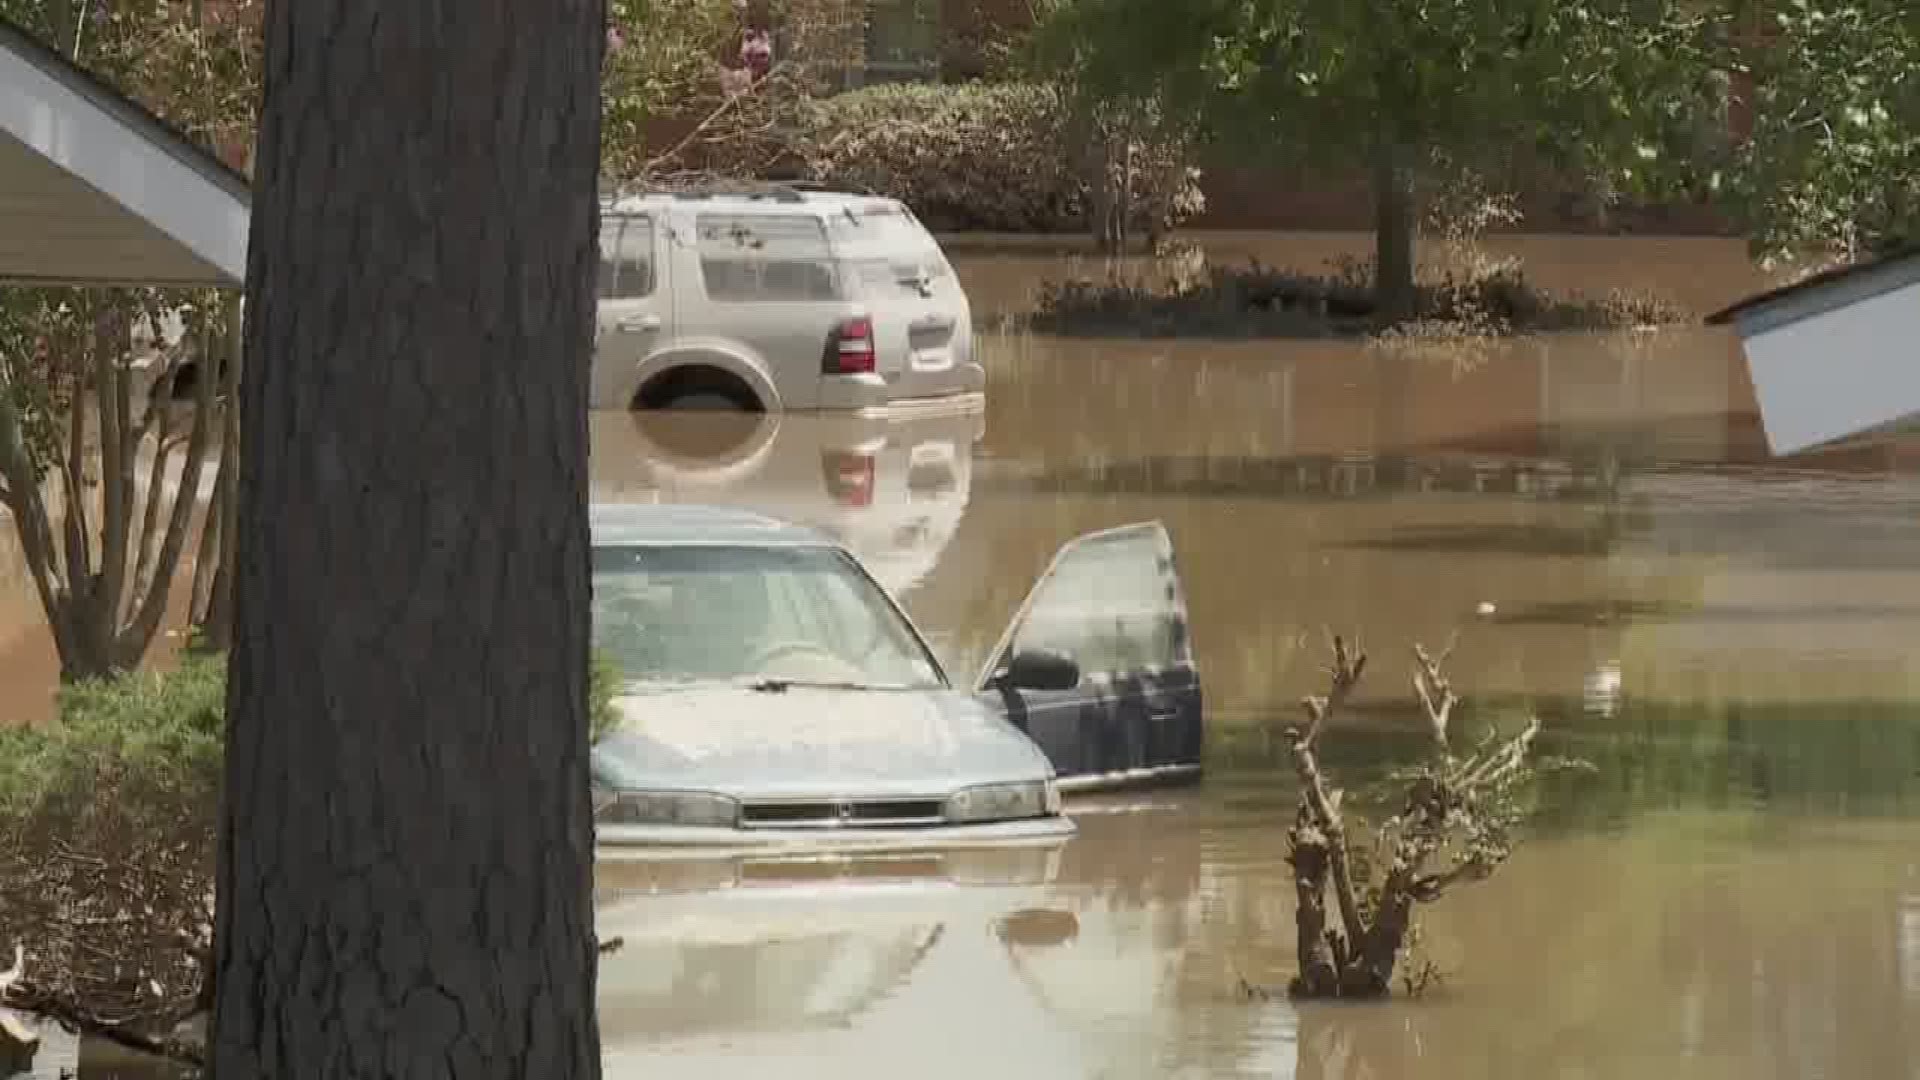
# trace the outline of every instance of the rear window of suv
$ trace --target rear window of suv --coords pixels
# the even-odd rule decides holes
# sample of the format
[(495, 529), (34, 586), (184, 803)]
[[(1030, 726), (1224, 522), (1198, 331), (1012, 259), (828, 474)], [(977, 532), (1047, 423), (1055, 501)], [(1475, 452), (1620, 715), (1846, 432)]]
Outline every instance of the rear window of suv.
[(713, 300), (734, 302), (829, 301), (843, 299), (844, 291), (824, 226), (817, 218), (802, 214), (703, 213), (696, 216), (697, 247), (706, 295)]
[(938, 280), (952, 271), (935, 239), (918, 221), (897, 204), (878, 202), (861, 205), (852, 203), (827, 216), (828, 229), (837, 253), (847, 262), (857, 267), (863, 278), (877, 284), (892, 280)]

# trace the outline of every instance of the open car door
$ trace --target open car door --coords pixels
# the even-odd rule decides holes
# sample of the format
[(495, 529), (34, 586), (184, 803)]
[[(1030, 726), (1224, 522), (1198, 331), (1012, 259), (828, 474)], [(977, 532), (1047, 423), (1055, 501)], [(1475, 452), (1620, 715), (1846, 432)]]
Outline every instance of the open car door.
[(1167, 531), (1157, 520), (1086, 534), (1063, 546), (1035, 585), (979, 675), (975, 691), (1034, 739), (1052, 761), (1064, 791), (1088, 790), (1198, 777), (1204, 741), (1201, 684), (1193, 656), (1184, 596)]

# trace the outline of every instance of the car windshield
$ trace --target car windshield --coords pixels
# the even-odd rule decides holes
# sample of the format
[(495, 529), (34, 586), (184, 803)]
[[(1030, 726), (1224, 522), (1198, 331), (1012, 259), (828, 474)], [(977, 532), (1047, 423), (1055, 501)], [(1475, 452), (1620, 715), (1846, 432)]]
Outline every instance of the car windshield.
[(790, 684), (820, 684), (881, 689), (934, 688), (945, 683), (912, 629), (877, 588), (843, 552), (825, 545), (596, 545), (593, 554), (593, 631), (596, 644), (633, 683), (743, 683), (772, 688)]

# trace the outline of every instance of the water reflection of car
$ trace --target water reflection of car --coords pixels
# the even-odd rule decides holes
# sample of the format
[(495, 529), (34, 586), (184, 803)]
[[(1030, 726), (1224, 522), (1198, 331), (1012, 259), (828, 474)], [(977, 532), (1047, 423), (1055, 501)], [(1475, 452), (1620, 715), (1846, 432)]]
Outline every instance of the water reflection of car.
[(600, 960), (598, 1003), (604, 1039), (614, 1059), (629, 1045), (638, 1056), (720, 1040), (733, 1050), (762, 1037), (783, 1040), (849, 1029), (886, 998), (906, 991), (932, 952), (957, 935), (967, 939), (1015, 914), (1043, 910), (1060, 865), (1060, 848), (1025, 846), (835, 855), (817, 853), (602, 861), (597, 869), (596, 931), (601, 940), (621, 943)]
[(1013, 655), (998, 676), (995, 697), (956, 689), (909, 619), (843, 546), (814, 531), (744, 511), (679, 505), (602, 506), (592, 511), (594, 640), (620, 671), (622, 725), (599, 741), (593, 755), (597, 831), (602, 844), (662, 846), (818, 843), (869, 845), (1056, 842), (1070, 833), (1049, 759), (994, 706), (1027, 691), (1070, 695), (1081, 680), (1073, 661), (1033, 649)]
[(601, 498), (628, 500), (642, 493), (663, 501), (739, 506), (817, 528), (843, 542), (890, 592), (898, 595), (916, 586), (936, 565), (964, 515), (970, 495), (974, 446), (985, 433), (983, 414), (894, 420), (765, 413), (643, 411), (630, 414), (597, 414), (594, 419), (594, 484)]

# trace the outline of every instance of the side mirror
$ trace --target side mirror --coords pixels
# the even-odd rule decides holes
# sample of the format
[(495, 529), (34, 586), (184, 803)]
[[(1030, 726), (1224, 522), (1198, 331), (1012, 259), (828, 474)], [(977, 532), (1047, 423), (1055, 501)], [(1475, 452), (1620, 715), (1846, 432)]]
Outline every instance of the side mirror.
[(1080, 684), (1081, 673), (1077, 663), (1068, 656), (1045, 650), (1029, 649), (1016, 652), (999, 676), (999, 681), (1008, 688), (1041, 691), (1062, 691), (1074, 689)]

